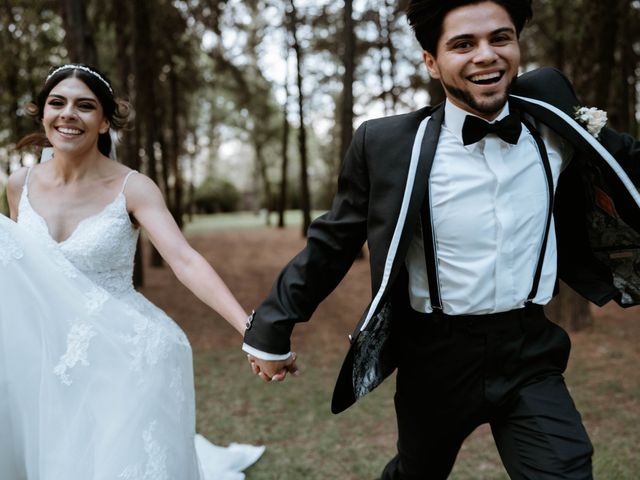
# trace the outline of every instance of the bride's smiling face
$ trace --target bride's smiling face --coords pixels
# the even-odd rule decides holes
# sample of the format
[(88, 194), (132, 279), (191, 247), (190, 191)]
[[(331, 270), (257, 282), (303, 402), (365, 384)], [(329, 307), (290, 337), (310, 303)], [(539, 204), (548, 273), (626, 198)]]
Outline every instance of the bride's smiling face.
[(50, 143), (56, 150), (67, 153), (83, 154), (97, 148), (98, 134), (107, 132), (109, 128), (109, 123), (104, 114), (102, 106), (96, 96), (86, 84), (77, 78), (70, 77), (59, 82), (50, 92), (45, 103), (42, 121), (46, 135)]

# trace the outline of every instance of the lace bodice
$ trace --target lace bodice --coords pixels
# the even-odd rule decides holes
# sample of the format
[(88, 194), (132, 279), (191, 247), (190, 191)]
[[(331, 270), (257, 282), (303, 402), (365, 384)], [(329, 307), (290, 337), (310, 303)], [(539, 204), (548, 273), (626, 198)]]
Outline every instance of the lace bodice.
[(133, 291), (132, 279), (134, 257), (139, 231), (131, 222), (127, 209), (124, 188), (130, 172), (116, 198), (99, 212), (82, 220), (66, 240), (57, 243), (51, 236), (46, 221), (32, 207), (29, 201), (28, 186), (28, 173), (22, 193), (19, 205), (18, 223), (51, 247), (59, 249), (66, 259), (70, 261), (74, 266), (98, 285), (117, 297)]

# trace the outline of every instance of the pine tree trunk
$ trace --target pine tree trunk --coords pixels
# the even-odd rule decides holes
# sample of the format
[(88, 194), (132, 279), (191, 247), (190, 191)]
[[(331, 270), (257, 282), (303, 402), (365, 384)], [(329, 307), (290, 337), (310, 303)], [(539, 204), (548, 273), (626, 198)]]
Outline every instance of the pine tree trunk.
[[(132, 56), (129, 47), (133, 41), (131, 31), (133, 27), (130, 22), (122, 22), (121, 18), (131, 18), (131, 3), (125, 0), (116, 0), (111, 4), (110, 19), (114, 25), (116, 34), (117, 63), (117, 71), (120, 87), (119, 96), (128, 98), (130, 86), (129, 78), (132, 70)], [(125, 165), (140, 172), (140, 158), (138, 154), (138, 135), (133, 135), (131, 131), (125, 130), (120, 132), (121, 141), (118, 153), (118, 159)], [(139, 237), (134, 260), (133, 283), (136, 288), (143, 286), (144, 280), (143, 242)]]
[(278, 228), (285, 228), (285, 215), (287, 204), (287, 187), (288, 167), (289, 155), (288, 157), (289, 135), (290, 127), (288, 119), (289, 90), (288, 85), (288, 60), (289, 48), (287, 44), (286, 50), (287, 70), (284, 83), (285, 93), (285, 99), (283, 107), (283, 115), (282, 152), (281, 177), (278, 207)]
[[(158, 134), (154, 108), (156, 104), (154, 60), (154, 48), (151, 33), (150, 13), (145, 0), (135, 0), (133, 4), (134, 18), (134, 46), (136, 73), (136, 110), (141, 118), (141, 126), (144, 126), (144, 147), (148, 161), (147, 172), (152, 181), (158, 184), (157, 161), (155, 150), (155, 145), (158, 140)], [(162, 258), (156, 248), (151, 244), (151, 266), (158, 267), (163, 265)]]
[(588, 301), (580, 296), (565, 284), (561, 281), (559, 294), (545, 307), (545, 312), (549, 319), (558, 324), (571, 331), (577, 331), (586, 329), (593, 325), (593, 316), (590, 309), (590, 305)]
[(85, 63), (98, 68), (98, 59), (96, 46), (92, 35), (93, 29), (89, 24), (86, 11), (86, 6), (84, 0), (60, 0), (60, 8), (65, 30), (65, 44), (71, 63)]
[(300, 172), (300, 184), (301, 188), (300, 199), (303, 217), (302, 236), (306, 237), (308, 228), (311, 222), (310, 205), (310, 195), (308, 179), (306, 135), (304, 108), (304, 100), (303, 85), (302, 66), (303, 64), (302, 51), (297, 38), (298, 18), (294, 0), (290, 0), (291, 12), (291, 19), (290, 26), (293, 42), (293, 48), (296, 54), (298, 99), (299, 121), (299, 134), (298, 141), (300, 160), (301, 165)]
[(183, 226), (183, 184), (179, 161), (180, 153), (180, 125), (179, 118), (180, 114), (179, 105), (179, 88), (177, 76), (175, 72), (174, 66), (172, 66), (169, 75), (171, 106), (171, 152), (170, 167), (173, 178), (173, 201), (171, 207), (171, 213), (181, 230)]
[(609, 102), (609, 93), (611, 85), (613, 69), (615, 62), (615, 47), (619, 24), (618, 20), (619, 0), (610, 0), (606, 2), (599, 0), (598, 3), (599, 12), (597, 26), (596, 57), (594, 65), (598, 66), (595, 85), (595, 105), (603, 109), (608, 108)]
[(254, 146), (256, 163), (256, 167), (259, 176), (262, 182), (263, 191), (265, 196), (265, 204), (267, 212), (265, 222), (266, 226), (270, 226), (271, 211), (273, 210), (272, 203), (272, 199), (271, 184), (268, 177), (266, 161), (263, 153), (264, 145), (262, 145), (258, 139), (258, 136), (254, 135)]
[(353, 106), (354, 102), (353, 93), (353, 88), (355, 65), (355, 37), (353, 15), (353, 0), (345, 0), (343, 14), (343, 59), (344, 72), (343, 77), (342, 100), (341, 116), (340, 120), (341, 136), (340, 158), (344, 159), (353, 137)]

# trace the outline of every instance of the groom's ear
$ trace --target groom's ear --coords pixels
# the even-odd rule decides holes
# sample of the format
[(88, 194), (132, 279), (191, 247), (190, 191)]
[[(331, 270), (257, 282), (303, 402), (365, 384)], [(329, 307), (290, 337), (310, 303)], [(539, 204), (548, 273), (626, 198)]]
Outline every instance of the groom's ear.
[(432, 79), (440, 79), (440, 74), (439, 69), (436, 58), (435, 59), (434, 55), (427, 51), (423, 51), (423, 60), (428, 70), (429, 74)]

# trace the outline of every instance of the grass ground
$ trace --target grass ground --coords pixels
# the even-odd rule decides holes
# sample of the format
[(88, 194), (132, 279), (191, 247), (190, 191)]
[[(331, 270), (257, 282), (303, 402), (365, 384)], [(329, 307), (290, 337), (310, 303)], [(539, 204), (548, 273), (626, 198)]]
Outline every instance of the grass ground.
[[(299, 354), (303, 375), (280, 384), (265, 384), (252, 375), (240, 349), (241, 339), (228, 325), (196, 300), (178, 283), (168, 269), (147, 269), (147, 281), (144, 293), (172, 316), (187, 333), (193, 345), (197, 394), (198, 430), (218, 444), (241, 442), (267, 445), (267, 451), (261, 460), (247, 471), (247, 480), (309, 480), (333, 478), (356, 480), (376, 479), (386, 462), (394, 453), (396, 432), (393, 404), (393, 379), (389, 379), (378, 389), (344, 413), (334, 417), (328, 410), (335, 379), (348, 344), (347, 337), (367, 302), (370, 293), (367, 261), (358, 261), (340, 286), (318, 309), (311, 322), (297, 326), (292, 343)], [(640, 476), (640, 310), (609, 306), (595, 311), (595, 326), (588, 332), (572, 333), (573, 351), (567, 374), (567, 381), (595, 447), (595, 478), (602, 480), (638, 480)], [(252, 308), (266, 295), (278, 271), (304, 245), (297, 226), (283, 230), (261, 228), (264, 218), (245, 216), (241, 219), (230, 217), (202, 218), (186, 229), (192, 244), (209, 259), (247, 309)], [(507, 479), (487, 428), (481, 427), (465, 442), (451, 479), (456, 480), (490, 480)]]

